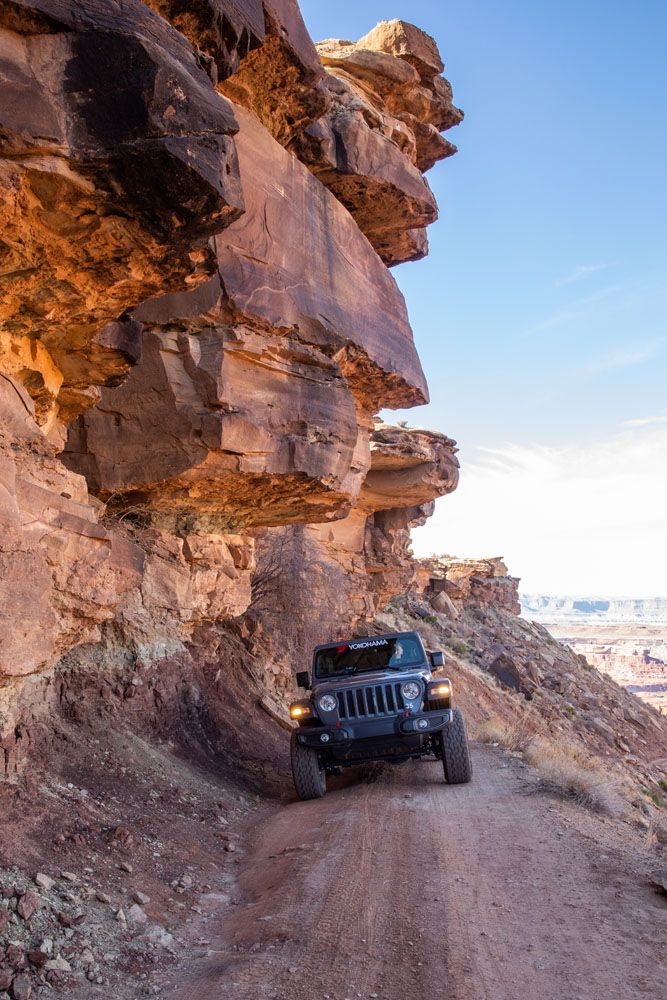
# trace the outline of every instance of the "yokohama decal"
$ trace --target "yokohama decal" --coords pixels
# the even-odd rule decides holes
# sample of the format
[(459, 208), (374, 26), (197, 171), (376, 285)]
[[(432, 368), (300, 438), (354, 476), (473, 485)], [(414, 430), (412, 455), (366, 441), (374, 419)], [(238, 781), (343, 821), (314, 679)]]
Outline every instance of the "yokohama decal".
[(376, 639), (363, 642), (351, 643), (348, 647), (353, 650), (384, 646), (388, 645), (388, 639)]

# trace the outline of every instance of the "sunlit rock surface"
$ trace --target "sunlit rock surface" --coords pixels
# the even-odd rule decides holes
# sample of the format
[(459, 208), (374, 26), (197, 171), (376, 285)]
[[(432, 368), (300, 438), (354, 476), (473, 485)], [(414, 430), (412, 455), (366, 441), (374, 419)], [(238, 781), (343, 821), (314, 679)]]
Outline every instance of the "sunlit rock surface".
[(327, 71), (326, 86), (331, 96), (331, 109), (301, 133), (293, 148), (313, 172), (346, 206), (381, 258), (389, 265), (422, 257), (427, 251), (425, 228), (437, 218), (437, 204), (423, 175), (436, 161), (456, 153), (456, 148), (439, 133), (459, 123), (464, 115), (453, 105), (451, 87), (441, 74), (443, 65), (434, 39), (404, 21), (383, 22), (356, 43), (331, 39), (316, 46)]
[(0, 173), (4, 182), (0, 244), (0, 615), (0, 732), (9, 732), (31, 701), (18, 695), (27, 677), (49, 673), (75, 648), (77, 662), (104, 671), (109, 661), (150, 665), (195, 648), (201, 631), (244, 616), (243, 630), (267, 626), (261, 602), (269, 601), (276, 641), (287, 649), (362, 621), (414, 579), (408, 530), (430, 514), (433, 498), (455, 489), (458, 469), (453, 442), (442, 435), (374, 425), (379, 409), (423, 404), (429, 397), (402, 295), (386, 265), (424, 252), (424, 228), (437, 212), (422, 172), (453, 149), (439, 133), (459, 121), (433, 40), (404, 22), (385, 22), (359, 42), (314, 45), (293, 0), (150, 0), (17, 0), (0, 6)]
[(139, 0), (84, 2), (26, 0), (3, 5), (0, 11), (0, 57), (2, 68), (0, 115), (1, 240), (2, 284), (0, 311), (2, 354), (34, 355), (34, 363), (13, 364), (14, 374), (37, 402), (36, 417), (55, 442), (62, 439), (62, 424), (97, 400), (96, 386), (119, 382), (140, 352), (140, 328), (127, 320), (127, 310), (152, 294), (200, 281), (214, 266), (205, 240), (241, 214), (243, 199), (233, 135), (238, 128), (230, 103), (218, 94), (187, 41)]
[(246, 178), (244, 216), (214, 239), (219, 274), (197, 289), (148, 302), (133, 314), (144, 326), (142, 359), (121, 387), (104, 390), (99, 405), (82, 416), (72, 428), (65, 459), (71, 467), (87, 475), (92, 488), (105, 499), (117, 494), (153, 508), (182, 513), (218, 513), (237, 526), (323, 520), (343, 514), (356, 498), (367, 462), (355, 456), (359, 435), (356, 406), (371, 412), (379, 398), (398, 406), (426, 400), (427, 392), (402, 297), (395, 283), (341, 204), (296, 160), (288, 154), (248, 112), (237, 111), (241, 129), (236, 139), (242, 173)]

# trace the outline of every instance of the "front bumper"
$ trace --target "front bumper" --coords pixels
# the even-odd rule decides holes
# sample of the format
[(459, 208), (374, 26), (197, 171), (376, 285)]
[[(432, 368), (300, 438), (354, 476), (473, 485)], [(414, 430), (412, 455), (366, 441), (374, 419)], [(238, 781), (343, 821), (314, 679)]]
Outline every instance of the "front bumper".
[(392, 741), (430, 735), (443, 730), (452, 720), (452, 709), (440, 709), (407, 715), (387, 716), (373, 719), (345, 721), (336, 726), (310, 726), (296, 729), (297, 741), (304, 746), (321, 749), (333, 748), (343, 750), (359, 740), (381, 740), (385, 738)]

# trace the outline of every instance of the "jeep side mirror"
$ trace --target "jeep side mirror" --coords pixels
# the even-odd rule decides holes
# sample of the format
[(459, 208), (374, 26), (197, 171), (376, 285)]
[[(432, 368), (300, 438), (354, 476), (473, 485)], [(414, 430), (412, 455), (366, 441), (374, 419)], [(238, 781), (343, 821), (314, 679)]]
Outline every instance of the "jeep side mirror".
[(430, 655), (431, 662), (433, 667), (436, 668), (444, 666), (444, 655), (442, 651), (433, 651)]
[(296, 680), (297, 686), (303, 688), (307, 690), (311, 688), (309, 673), (308, 671), (301, 671), (296, 673)]

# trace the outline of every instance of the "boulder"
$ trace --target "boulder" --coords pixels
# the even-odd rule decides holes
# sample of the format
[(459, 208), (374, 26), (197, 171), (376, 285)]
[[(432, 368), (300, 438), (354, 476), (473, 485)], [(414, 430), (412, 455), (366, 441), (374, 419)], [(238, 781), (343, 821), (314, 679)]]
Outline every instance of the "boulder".
[(655, 890), (667, 896), (667, 869), (662, 869), (653, 873), (650, 878), (651, 882)]

